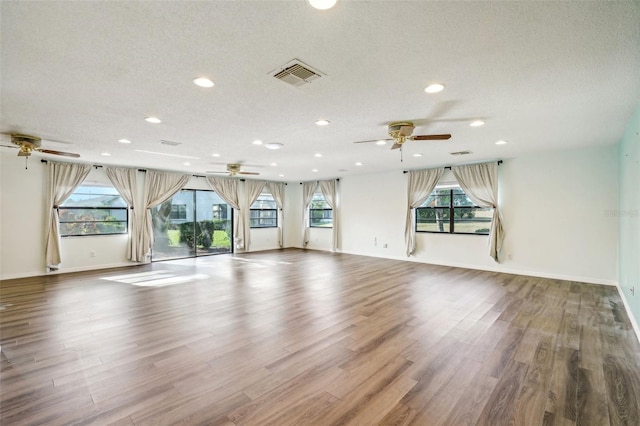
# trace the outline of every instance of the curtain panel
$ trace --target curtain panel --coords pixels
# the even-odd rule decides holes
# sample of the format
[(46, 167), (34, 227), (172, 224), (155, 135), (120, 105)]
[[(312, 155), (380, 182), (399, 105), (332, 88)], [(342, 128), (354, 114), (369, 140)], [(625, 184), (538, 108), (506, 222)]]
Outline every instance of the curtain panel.
[(405, 229), (405, 233), (406, 253), (408, 257), (416, 251), (416, 214), (415, 209), (425, 202), (434, 189), (444, 172), (444, 168), (437, 169), (431, 169), (415, 171), (410, 171), (408, 181), (408, 198), (407, 213)]
[(46, 265), (50, 271), (57, 270), (62, 260), (60, 250), (60, 236), (58, 206), (64, 202), (76, 189), (84, 180), (91, 170), (91, 165), (87, 164), (69, 163), (62, 163), (49, 161), (47, 171), (48, 174), (45, 210), (48, 216), (46, 220), (48, 224), (45, 233), (45, 257)]
[(206, 179), (211, 188), (228, 204), (233, 208), (233, 224), (234, 246), (238, 246), (240, 244), (244, 244), (243, 239), (242, 231), (239, 225), (239, 219), (241, 212), (238, 189), (238, 179), (208, 176)]
[(192, 175), (184, 174), (167, 173), (152, 171), (147, 171), (144, 188), (144, 207), (145, 211), (142, 217), (140, 237), (136, 244), (138, 250), (136, 256), (139, 258), (143, 258), (149, 253), (153, 246), (154, 240), (151, 210), (150, 209), (159, 205), (170, 198), (187, 184)]
[(497, 173), (498, 165), (496, 161), (489, 163), (484, 163), (452, 167), (451, 169), (456, 179), (467, 196), (476, 204), (480, 207), (487, 208), (493, 208), (493, 214), (489, 237), (489, 254), (496, 262), (500, 263), (499, 256), (504, 238), (504, 231), (502, 223), (502, 218), (498, 208), (498, 171)]
[(309, 206), (316, 190), (319, 184), (317, 181), (312, 182), (303, 182), (303, 209), (302, 216), (303, 218), (302, 225), (303, 247), (306, 247), (309, 242), (310, 227), (309, 226)]
[(340, 231), (340, 206), (337, 188), (337, 180), (332, 179), (330, 180), (320, 181), (319, 185), (326, 201), (333, 210), (332, 246), (332, 251), (337, 251), (339, 247)]
[(265, 187), (266, 183), (265, 181), (247, 180), (244, 183), (245, 194), (244, 201), (245, 199), (242, 217), (242, 222), (241, 226), (243, 230), (244, 238), (244, 251), (248, 251), (250, 246), (250, 235), (251, 231), (250, 222), (250, 210), (251, 206), (262, 192)]
[(104, 169), (107, 176), (113, 185), (129, 206), (129, 216), (130, 230), (127, 248), (127, 259), (136, 262), (144, 262), (144, 255), (139, 257), (138, 245), (141, 240), (141, 228), (139, 222), (139, 214), (142, 210), (141, 206), (138, 200), (137, 179), (137, 169), (109, 167), (105, 166)]
[(278, 223), (278, 243), (280, 248), (284, 248), (283, 233), (283, 213), (285, 194), (285, 184), (281, 182), (267, 182), (266, 186), (271, 193), (278, 207), (278, 215), (277, 219)]

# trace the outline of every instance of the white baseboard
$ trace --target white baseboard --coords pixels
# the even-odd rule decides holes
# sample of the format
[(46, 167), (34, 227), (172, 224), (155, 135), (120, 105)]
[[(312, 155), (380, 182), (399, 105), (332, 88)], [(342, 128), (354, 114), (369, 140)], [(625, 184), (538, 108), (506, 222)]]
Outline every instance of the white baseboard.
[(626, 311), (635, 333), (637, 339), (640, 343), (640, 328), (635, 318), (627, 301), (626, 296), (622, 288), (618, 285), (616, 285), (619, 294), (623, 302)]
[(466, 269), (479, 270), (491, 272), (496, 272), (535, 277), (554, 279), (604, 285), (613, 286), (617, 286), (617, 282), (612, 280), (590, 277), (579, 276), (532, 271), (516, 268), (509, 268), (499, 265), (495, 266), (477, 265), (453, 262), (445, 262), (434, 260), (427, 261), (423, 259), (419, 259), (414, 257), (392, 256), (380, 256), (372, 254), (366, 254), (343, 251), (343, 253), (357, 255), (382, 258), (420, 263), (462, 268)]
[(128, 262), (119, 262), (119, 263), (95, 265), (69, 268), (61, 268), (55, 271), (48, 272), (42, 271), (13, 274), (4, 275), (0, 280), (7, 280), (33, 277), (40, 276), (45, 276), (69, 273), (113, 268), (144, 265), (146, 263)]

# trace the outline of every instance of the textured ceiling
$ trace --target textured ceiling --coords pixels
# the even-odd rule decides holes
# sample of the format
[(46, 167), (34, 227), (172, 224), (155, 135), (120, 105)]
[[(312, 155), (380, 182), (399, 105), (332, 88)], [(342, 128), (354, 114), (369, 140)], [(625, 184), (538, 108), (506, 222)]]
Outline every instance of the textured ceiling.
[[(226, 167), (210, 164), (242, 161), (259, 167), (246, 167), (270, 180), (301, 180), (509, 158), (530, 152), (617, 143), (640, 97), (640, 9), (637, 2), (370, 2), (341, 1), (330, 11), (313, 10), (305, 1), (213, 2), (2, 2), (1, 7), (1, 132), (22, 132), (43, 137), (43, 147), (80, 153), (82, 161), (201, 173)], [(413, 141), (405, 144), (402, 164), (399, 152), (372, 144), (355, 144), (351, 142), (386, 137), (386, 123), (399, 120), (417, 120), (414, 134), (452, 133), (450, 141)], [(271, 77), (269, 72), (296, 58), (326, 74), (312, 83), (295, 88)], [(195, 87), (192, 78), (206, 75), (216, 83), (213, 89)], [(284, 144), (283, 150), (271, 151), (251, 143), (256, 139)], [(447, 88), (439, 94), (426, 94), (423, 89), (431, 82), (443, 82)], [(486, 120), (486, 126), (472, 129), (468, 122), (478, 118)], [(183, 155), (193, 159), (142, 153), (137, 150)], [(164, 123), (151, 125), (143, 120), (148, 116), (158, 116)], [(469, 156), (451, 157), (450, 151), (472, 150)], [(182, 143), (176, 147), (161, 145), (163, 139)], [(331, 122), (322, 128), (313, 123), (321, 118)], [(116, 142), (122, 137), (133, 141), (129, 146)], [(504, 146), (494, 145), (499, 138), (510, 142)]]

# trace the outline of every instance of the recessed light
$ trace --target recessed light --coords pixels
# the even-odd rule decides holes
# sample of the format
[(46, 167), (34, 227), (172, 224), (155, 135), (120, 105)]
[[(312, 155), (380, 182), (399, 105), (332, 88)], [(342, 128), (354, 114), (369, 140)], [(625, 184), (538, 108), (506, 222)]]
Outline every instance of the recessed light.
[(421, 157), (424, 155), (421, 153), (417, 153), (413, 154), (413, 157)]
[(260, 140), (254, 140), (252, 143), (252, 144), (257, 145), (261, 145), (264, 143)]
[(320, 153), (316, 153), (315, 155), (314, 153), (314, 157), (319, 158), (323, 157), (324, 156)]
[(507, 141), (501, 140), (498, 141), (494, 143), (497, 145), (502, 145), (507, 144)]
[(441, 92), (445, 87), (444, 85), (439, 83), (435, 83), (430, 85), (425, 88), (425, 92), (432, 94), (435, 93)]
[(158, 124), (162, 122), (159, 118), (151, 116), (145, 118), (145, 121), (150, 122), (148, 123)]
[(191, 164), (190, 162), (184, 162), (183, 165), (188, 166), (192, 165)]
[(280, 177), (284, 177), (286, 175), (282, 174), (277, 175)]
[(376, 146), (377, 145), (383, 146), (381, 145), (386, 145), (387, 141), (385, 140), (380, 140), (376, 142)]
[(318, 169), (312, 169), (312, 172), (318, 172)]
[(282, 148), (284, 145), (281, 143), (267, 143), (263, 145), (268, 149), (274, 150), (278, 150)]
[(315, 8), (319, 10), (326, 10), (332, 8), (337, 2), (337, 0), (308, 0), (309, 4), (314, 8)]
[(277, 166), (277, 163), (273, 162), (269, 164), (271, 165), (269, 166)]
[(193, 83), (198, 86), (201, 87), (206, 88), (210, 88), (214, 86), (214, 82), (209, 79), (204, 77), (201, 77), (193, 79)]
[(214, 153), (210, 155), (213, 157), (220, 157), (221, 155), (217, 153)]
[(364, 164), (361, 162), (356, 162), (355, 165), (357, 166), (361, 166)]
[(111, 156), (111, 154), (107, 152), (104, 152), (100, 154), (103, 156)]
[(118, 142), (125, 144), (130, 144), (131, 142), (130, 140), (126, 139), (119, 139)]
[(329, 124), (330, 122), (327, 120), (322, 119), (315, 122), (315, 124), (319, 126), (325, 126)]
[(485, 121), (481, 120), (474, 120), (476, 121), (472, 121), (470, 124), (471, 127), (479, 127), (484, 125), (485, 123)]

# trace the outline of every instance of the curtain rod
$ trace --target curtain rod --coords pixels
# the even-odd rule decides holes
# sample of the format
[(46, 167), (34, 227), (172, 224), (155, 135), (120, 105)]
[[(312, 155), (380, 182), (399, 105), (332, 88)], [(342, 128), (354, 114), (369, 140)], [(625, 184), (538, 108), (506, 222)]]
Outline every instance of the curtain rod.
[[(340, 178), (337, 178), (334, 180), (339, 181), (340, 181)], [(305, 182), (299, 182), (300, 186), (301, 185)]]
[[(444, 169), (449, 170), (451, 170), (451, 166), (445, 166)], [(497, 163), (499, 165), (503, 163), (503, 161), (502, 160), (498, 160)], [(409, 172), (408, 170), (404, 170), (403, 173), (405, 174)], [(481, 163), (474, 163), (477, 164), (483, 164)]]
[[(97, 164), (92, 164), (92, 165), (95, 169), (102, 168), (105, 166)], [(204, 175), (197, 175), (193, 174), (192, 177), (201, 178), (205, 178), (208, 176)], [(148, 169), (144, 169), (138, 168), (137, 171), (146, 173)], [(48, 163), (48, 160), (45, 159), (41, 159), (41, 163)], [(247, 180), (242, 178), (241, 177), (240, 181), (244, 182)], [(284, 182), (285, 186), (286, 185), (288, 183)]]

